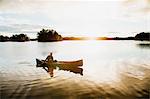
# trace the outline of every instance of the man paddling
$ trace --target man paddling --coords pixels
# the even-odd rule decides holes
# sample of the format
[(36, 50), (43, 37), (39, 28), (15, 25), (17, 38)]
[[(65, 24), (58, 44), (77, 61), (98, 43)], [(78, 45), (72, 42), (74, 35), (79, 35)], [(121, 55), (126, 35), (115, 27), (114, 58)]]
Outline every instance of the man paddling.
[[(46, 63), (51, 64), (53, 62), (53, 58), (52, 53), (51, 51), (45, 60), (45, 62), (48, 62)], [(47, 66), (48, 70), (47, 72), (49, 73), (52, 78), (53, 76), (53, 72), (54, 68), (50, 66)]]
[(53, 62), (53, 58), (52, 53), (51, 51), (45, 60), (45, 62), (52, 63)]

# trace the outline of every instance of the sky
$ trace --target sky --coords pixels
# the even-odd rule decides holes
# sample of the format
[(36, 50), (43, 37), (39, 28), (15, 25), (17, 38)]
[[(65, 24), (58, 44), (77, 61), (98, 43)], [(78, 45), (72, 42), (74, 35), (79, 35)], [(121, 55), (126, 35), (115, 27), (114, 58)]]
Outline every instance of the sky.
[(56, 30), (57, 32), (64, 36), (93, 36), (91, 37), (98, 36), (110, 36), (108, 37), (117, 36), (133, 36), (140, 32), (149, 32), (150, 30), (150, 0), (0, 0), (0, 33), (6, 35), (4, 34), (9, 35), (15, 33), (27, 33), (37, 35), (35, 34), (43, 28), (47, 28)]

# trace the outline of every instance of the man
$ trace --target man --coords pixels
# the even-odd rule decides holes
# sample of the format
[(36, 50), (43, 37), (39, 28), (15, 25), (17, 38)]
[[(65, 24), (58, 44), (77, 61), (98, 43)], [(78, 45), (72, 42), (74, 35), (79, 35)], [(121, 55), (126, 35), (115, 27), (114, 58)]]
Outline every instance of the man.
[[(49, 64), (53, 62), (53, 58), (52, 53), (51, 51), (45, 60), (45, 62), (47, 62)], [(49, 65), (48, 67), (47, 65), (48, 70), (46, 71), (49, 73), (52, 78), (53, 76), (53, 72), (54, 68), (53, 67)], [(44, 69), (45, 69), (45, 68), (44, 67)]]
[(51, 63), (52, 61), (53, 63), (53, 58), (52, 53), (51, 51), (45, 60), (45, 62)]

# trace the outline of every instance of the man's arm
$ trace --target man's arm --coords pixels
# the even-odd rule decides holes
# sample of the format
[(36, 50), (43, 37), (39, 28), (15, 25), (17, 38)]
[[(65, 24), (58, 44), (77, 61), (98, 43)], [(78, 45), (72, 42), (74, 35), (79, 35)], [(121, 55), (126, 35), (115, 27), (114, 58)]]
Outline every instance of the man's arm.
[(48, 55), (45, 60), (45, 62), (48, 61), (49, 57)]

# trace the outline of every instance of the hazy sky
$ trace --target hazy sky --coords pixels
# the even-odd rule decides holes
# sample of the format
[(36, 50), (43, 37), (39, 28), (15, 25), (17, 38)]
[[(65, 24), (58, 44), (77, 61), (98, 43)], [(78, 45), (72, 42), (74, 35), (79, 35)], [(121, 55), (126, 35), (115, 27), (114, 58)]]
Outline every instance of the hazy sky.
[(3, 33), (36, 33), (42, 28), (49, 28), (57, 30), (59, 33), (65, 36), (120, 36), (124, 36), (135, 35), (136, 32), (149, 31), (150, 31), (150, 0), (0, 0), (0, 32)]

